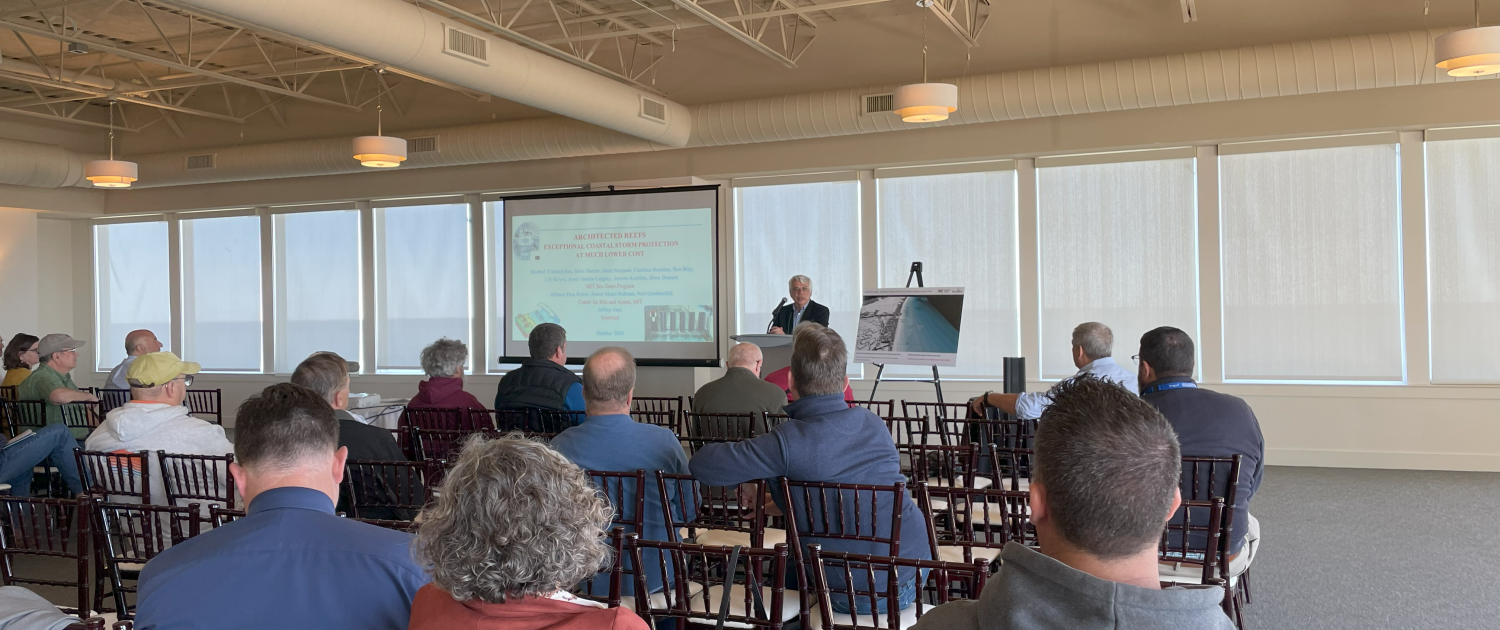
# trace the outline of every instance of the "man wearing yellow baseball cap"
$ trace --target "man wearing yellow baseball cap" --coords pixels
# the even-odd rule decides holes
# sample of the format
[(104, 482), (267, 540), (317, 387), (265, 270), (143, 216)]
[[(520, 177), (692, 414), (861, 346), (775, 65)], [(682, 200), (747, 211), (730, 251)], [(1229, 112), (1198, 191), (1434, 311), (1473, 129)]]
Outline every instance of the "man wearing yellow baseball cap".
[[(233, 452), (233, 445), (227, 438), (222, 427), (191, 416), (187, 407), (183, 406), (187, 390), (202, 367), (197, 363), (183, 361), (171, 352), (158, 352), (140, 356), (129, 366), (126, 376), (131, 392), (131, 401), (110, 411), (104, 420), (85, 441), (85, 449), (91, 451), (123, 451), (158, 450), (173, 454), (220, 455)], [(159, 469), (152, 467), (152, 503), (166, 503)]]

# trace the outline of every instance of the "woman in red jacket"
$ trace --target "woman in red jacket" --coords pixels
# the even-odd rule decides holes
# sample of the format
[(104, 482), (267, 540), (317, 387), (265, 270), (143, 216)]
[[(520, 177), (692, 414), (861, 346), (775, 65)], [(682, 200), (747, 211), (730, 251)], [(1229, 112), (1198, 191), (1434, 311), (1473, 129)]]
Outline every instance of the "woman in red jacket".
[(429, 379), (419, 382), (419, 393), (410, 400), (408, 407), (417, 409), (428, 408), (451, 408), (485, 410), (485, 406), (475, 397), (463, 390), (463, 375), (469, 352), (463, 342), (446, 338), (442, 338), (423, 349), (420, 359), (421, 366)]
[(479, 630), (650, 630), (644, 621), (627, 608), (611, 608), (572, 596), (566, 589), (610, 565), (611, 548), (603, 542), (612, 511), (607, 501), (600, 497), (583, 471), (546, 445), (515, 436), (488, 439), (476, 436), (469, 440), (443, 482), (435, 505), (425, 511), (416, 543), (418, 560), (428, 565), (433, 581), (419, 590), (413, 602), (409, 629), (414, 630), (461, 628)]

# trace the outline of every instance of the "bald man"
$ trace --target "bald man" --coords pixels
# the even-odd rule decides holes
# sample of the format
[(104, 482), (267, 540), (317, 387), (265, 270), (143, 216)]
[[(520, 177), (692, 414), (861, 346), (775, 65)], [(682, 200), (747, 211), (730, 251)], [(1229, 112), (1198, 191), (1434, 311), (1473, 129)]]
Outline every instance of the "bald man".
[(127, 373), (131, 365), (137, 357), (162, 351), (163, 345), (152, 331), (143, 329), (130, 331), (125, 338), (125, 348), (128, 354), (117, 367), (112, 370), (106, 382), (106, 387), (112, 389), (129, 390), (130, 386), (127, 379)]
[(759, 347), (751, 343), (739, 343), (732, 347), (729, 353), (726, 372), (724, 376), (702, 386), (694, 395), (692, 409), (693, 413), (782, 413), (787, 400), (785, 392), (774, 384), (761, 380), (760, 375), (763, 357)]

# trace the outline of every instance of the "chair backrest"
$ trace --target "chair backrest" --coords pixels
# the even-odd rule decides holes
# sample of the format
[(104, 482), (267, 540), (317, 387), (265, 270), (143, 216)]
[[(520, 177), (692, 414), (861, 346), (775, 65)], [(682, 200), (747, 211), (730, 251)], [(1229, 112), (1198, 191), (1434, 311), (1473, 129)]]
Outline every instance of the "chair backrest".
[(896, 415), (896, 406), (894, 400), (854, 400), (849, 402), (849, 407), (863, 407), (870, 410), (882, 418), (887, 417), (891, 417)]
[(189, 409), (190, 414), (212, 422), (216, 424), (222, 424), (222, 397), (220, 389), (188, 389), (184, 403)]
[(757, 413), (684, 413), (685, 436), (735, 440), (747, 440), (766, 431), (759, 419)]
[(762, 413), (764, 424), (765, 433), (768, 433), (785, 422), (791, 419), (789, 415), (784, 413)]
[[(752, 546), (760, 547), (764, 541), (765, 512), (762, 502), (765, 485), (764, 479), (728, 487), (700, 485), (691, 474), (657, 473), (657, 483), (667, 529), (672, 542), (681, 542), (679, 529), (685, 529), (688, 538), (695, 538), (699, 530), (719, 530), (741, 532), (749, 535)], [(693, 501), (679, 500), (673, 505), (672, 497), (691, 497)]]
[[(780, 629), (784, 622), (785, 587), (789, 553), (786, 544), (778, 544), (772, 549), (723, 547), (645, 540), (633, 533), (626, 535), (626, 549), (636, 570), (633, 575), (636, 593), (646, 593), (650, 578), (655, 577), (665, 586), (660, 594), (649, 597), (635, 597), (635, 612), (651, 627), (656, 627), (657, 620), (668, 617), (684, 619), (691, 623), (714, 625), (723, 620), (726, 627)], [(724, 592), (731, 592), (729, 609), (721, 612)]]
[(464, 430), (495, 429), (493, 421), (487, 411), (483, 413), (468, 413), (468, 410), (459, 408), (406, 408), (400, 421), (403, 425), (426, 429)]
[(675, 397), (633, 397), (632, 402), (632, 411), (670, 412), (679, 414), (684, 411), (683, 396)]
[[(887, 486), (798, 481), (782, 478), (780, 490), (787, 521), (788, 538), (796, 567), (811, 568), (804, 552), (806, 545), (823, 540), (859, 541), (885, 546), (887, 556), (899, 556), (903, 501), (906, 495), (904, 483)], [(889, 511), (888, 515), (881, 515), (882, 509)]]
[(588, 470), (588, 474), (601, 494), (608, 500), (613, 510), (612, 522), (614, 526), (627, 527), (627, 531), (642, 532), (645, 519), (645, 493), (647, 489), (644, 470), (628, 471), (600, 471)]
[(632, 410), (629, 415), (638, 423), (655, 425), (665, 428), (679, 435), (683, 434), (677, 413), (672, 411), (638, 411)]
[(1222, 580), (1226, 590), (1226, 597), (1231, 597), (1231, 592), (1227, 589), (1229, 576), (1225, 546), (1221, 544), (1225, 533), (1222, 522), (1232, 511), (1232, 506), (1228, 506), (1222, 497), (1214, 497), (1208, 501), (1183, 501), (1182, 510), (1185, 518), (1167, 523), (1158, 547), (1158, 562), (1168, 564), (1202, 565), (1201, 584), (1215, 584)]
[(346, 462), (344, 478), (341, 485), (342, 495), (348, 499), (347, 514), (351, 518), (389, 521), (411, 521), (425, 507), (431, 498), (427, 478), (427, 470), (434, 465), (427, 462), (351, 460)]
[(992, 431), (985, 442), (994, 443), (1002, 447), (1030, 449), (1034, 447), (1037, 419), (1025, 419), (1005, 412), (997, 408), (987, 408), (986, 413), (986, 420), (992, 425)]
[[(971, 563), (976, 559), (974, 549), (1002, 549), (1008, 541), (1036, 546), (1034, 530), (1030, 527), (1029, 493), (1004, 490), (936, 486), (920, 482), (917, 487), (917, 502), (927, 519), (929, 541), (934, 558), (943, 558), (942, 548), (949, 547), (961, 550), (962, 562)], [(990, 559), (997, 554), (989, 554)]]
[[(898, 599), (897, 571), (905, 569), (930, 571), (918, 590), (929, 594), (934, 601), (930, 602), (919, 596), (912, 606), (918, 620), (932, 608), (959, 598), (977, 598), (989, 576), (987, 561), (979, 560), (971, 564), (874, 556), (824, 551), (820, 545), (809, 545), (809, 556), (821, 619), (821, 630), (893, 630), (905, 627), (901, 624), (902, 611), (894, 604)], [(869, 613), (835, 616), (830, 603), (836, 597), (848, 603), (850, 610), (867, 607)], [(888, 604), (883, 619), (879, 618), (877, 602)], [(961, 583), (964, 597), (955, 598), (953, 586)], [(830, 580), (830, 575), (841, 578)]]
[(0, 386), (0, 400), (14, 400), (18, 399), (18, 386), (13, 385), (9, 386)]
[(101, 403), (96, 401), (82, 401), (60, 405), (61, 414), (65, 425), (70, 428), (92, 430), (98, 427), (104, 416)]
[(246, 511), (228, 508), (215, 504), (210, 506), (209, 517), (213, 527), (221, 527), (238, 519), (244, 516)]
[(234, 454), (209, 455), (173, 454), (160, 451), (158, 453), (166, 499), (169, 505), (178, 506), (183, 501), (197, 501), (205, 503), (220, 503), (232, 509), (236, 504), (237, 490), (230, 476), (228, 465), (234, 461)]
[(121, 497), (131, 497), (143, 503), (151, 503), (150, 471), (152, 457), (150, 451), (144, 450), (134, 453), (120, 453), (74, 450), (78, 470), (87, 493), (100, 497), (107, 501), (114, 501)]
[(987, 459), (981, 462), (979, 475), (991, 479), (991, 488), (1021, 491), (1027, 490), (1032, 476), (1034, 452), (1030, 449), (1022, 448), (1007, 448), (992, 443), (986, 446)]
[(12, 400), (10, 401), (0, 401), (0, 415), (4, 416), (6, 432), (13, 436), (27, 429), (38, 430), (46, 426), (45, 401), (39, 400)]
[(925, 417), (882, 417), (891, 435), (893, 441), (898, 447), (907, 444), (921, 444), (930, 442), (936, 444), (943, 443), (939, 429)]
[(944, 485), (956, 487), (972, 487), (978, 462), (979, 448), (977, 444), (969, 444), (958, 446), (919, 444), (910, 444), (897, 447), (911, 463), (911, 478), (913, 483), (926, 482), (936, 485)]
[(415, 533), (420, 522), (410, 520), (389, 520), (381, 519), (349, 518), (352, 520), (388, 529), (410, 533)]
[(530, 428), (526, 433), (530, 436), (548, 440), (565, 430), (582, 423), (586, 416), (584, 411), (537, 410), (531, 422)]
[(420, 461), (446, 461), (455, 457), (465, 441), (471, 434), (488, 432), (457, 429), (427, 429), (411, 426), (408, 430), (411, 436), (410, 440), (413, 446), (413, 459)]
[(125, 594), (136, 591), (134, 585), (125, 585), (126, 572), (139, 569), (122, 568), (122, 564), (136, 565), (146, 563), (168, 548), (200, 533), (203, 521), (200, 503), (192, 503), (185, 507), (138, 504), (105, 503), (96, 501), (93, 507), (95, 518), (95, 546), (110, 580), (119, 617), (123, 619), (134, 618)]
[[(1226, 514), (1222, 524), (1225, 534), (1223, 542), (1232, 548), (1234, 541), (1227, 539), (1234, 522), (1233, 508), (1239, 496), (1239, 482), (1242, 472), (1243, 455), (1238, 454), (1228, 457), (1218, 457), (1183, 455), (1180, 491), (1184, 501), (1206, 502), (1221, 497), (1232, 510)], [(1172, 520), (1181, 520), (1185, 513), (1191, 511), (1199, 513), (1193, 515), (1193, 520), (1200, 523), (1207, 522), (1207, 515), (1202, 513), (1206, 508), (1197, 506), (1190, 509), (1182, 508)], [(1202, 534), (1189, 531), (1188, 536), (1201, 540)]]
[(525, 431), (531, 422), (533, 411), (526, 409), (504, 409), (500, 410), (488, 410), (481, 412), (470, 410), (470, 414), (485, 414), (489, 416), (490, 422), (495, 430), (501, 433), (505, 433), (513, 431)]
[[(92, 505), (89, 500), (53, 499), (2, 496), (0, 500), (0, 509), (3, 513), (3, 526), (0, 530), (0, 577), (5, 585), (26, 584), (76, 588), (76, 608), (63, 608), (74, 614), (86, 615), (91, 607), (89, 568), (92, 519), (90, 515)], [(74, 560), (76, 569), (69, 580), (59, 580), (62, 574), (52, 571), (42, 571), (37, 575), (17, 575), (16, 566), (36, 568), (36, 563), (15, 563), (16, 556), (39, 556)]]
[(113, 409), (129, 402), (131, 398), (130, 390), (126, 389), (107, 389), (101, 388), (96, 390), (96, 395), (99, 399), (103, 412), (107, 413)]
[(964, 403), (909, 402), (902, 400), (902, 415), (909, 417), (922, 417), (956, 419), (962, 419), (968, 417), (969, 409), (968, 405)]

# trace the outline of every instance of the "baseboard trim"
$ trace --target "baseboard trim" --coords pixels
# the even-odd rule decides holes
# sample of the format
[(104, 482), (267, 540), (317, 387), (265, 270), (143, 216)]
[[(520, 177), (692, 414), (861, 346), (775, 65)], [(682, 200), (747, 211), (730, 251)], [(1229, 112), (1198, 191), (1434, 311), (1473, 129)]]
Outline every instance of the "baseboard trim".
[(1386, 452), (1269, 448), (1267, 452), (1267, 465), (1322, 467), (1425, 470), (1491, 472), (1500, 472), (1500, 454), (1465, 453)]

